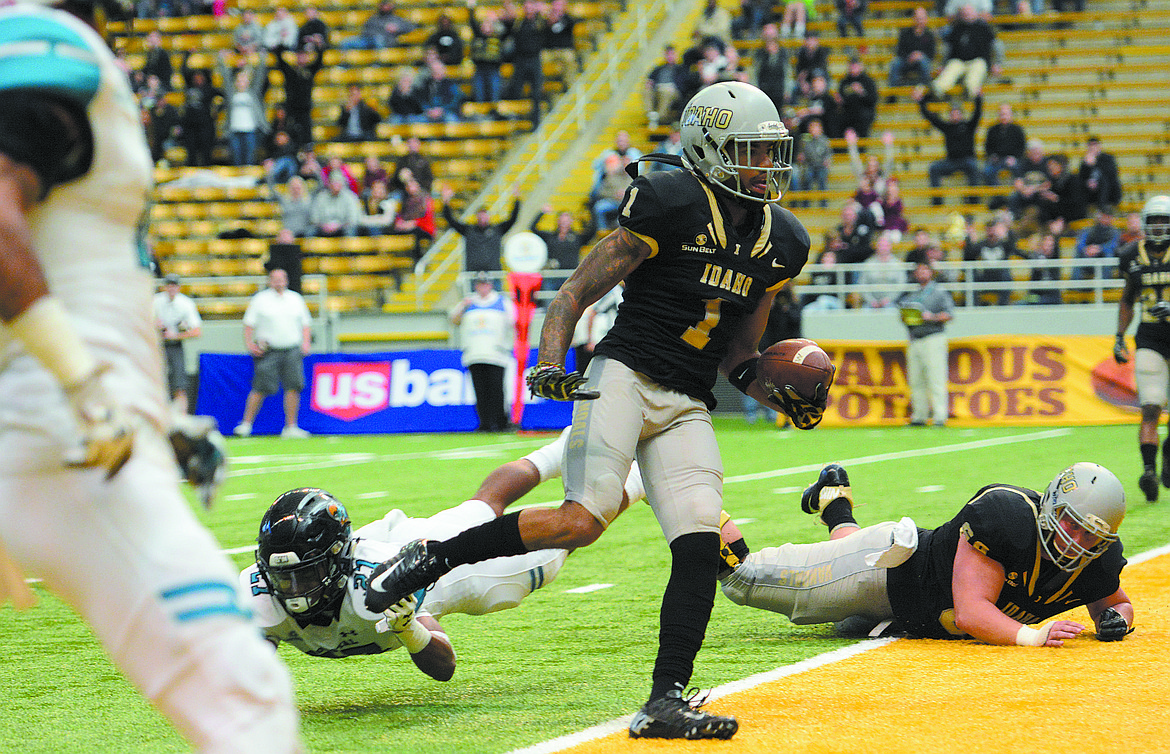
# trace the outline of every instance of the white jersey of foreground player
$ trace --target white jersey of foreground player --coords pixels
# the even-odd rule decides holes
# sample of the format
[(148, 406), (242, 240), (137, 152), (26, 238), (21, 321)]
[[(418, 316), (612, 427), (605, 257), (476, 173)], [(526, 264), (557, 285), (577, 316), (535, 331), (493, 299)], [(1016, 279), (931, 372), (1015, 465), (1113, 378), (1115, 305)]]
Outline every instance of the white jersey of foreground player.
[[(427, 518), (410, 518), (398, 509), (354, 532), (354, 567), (338, 617), (326, 626), (311, 624), (302, 628), (271, 594), (255, 563), (240, 573), (242, 588), (252, 597), (247, 604), (262, 625), (266, 635), (274, 643), (285, 642), (310, 655), (332, 658), (389, 651), (402, 646), (394, 632), (378, 632), (377, 625), (385, 616), (365, 609), (366, 579), (378, 565), (396, 555), (403, 546), (416, 539), (446, 539), (470, 527), (495, 518), (495, 512), (483, 501), (470, 500)], [(523, 555), (496, 559), (456, 568), (442, 578), (424, 596), (416, 613), (439, 619), (450, 613), (481, 615), (517, 606), (525, 596), (553, 581), (568, 554), (566, 550), (539, 550)]]
[(68, 13), (20, 4), (0, 11), (0, 90), (41, 90), (76, 99), (85, 109), (94, 138), (93, 163), (83, 176), (56, 186), (27, 214), (36, 253), (52, 295), (63, 304), (72, 325), (97, 362), (111, 366), (103, 381), (110, 395), (139, 422), (132, 458), (109, 482), (103, 469), (66, 469), (61, 459), (78, 434), (63, 388), (41, 363), (12, 343), (6, 328), (0, 330), (0, 517), (7, 522), (0, 535), (14, 560), (72, 606), (88, 622), (117, 666), (196, 748), (205, 752), (298, 752), (298, 715), (292, 702), (291, 679), (240, 606), (233, 567), (181, 496), (174, 455), (165, 438), (166, 412), (159, 343), (152, 316), (153, 283), (147, 271), (138, 231), (152, 186), (152, 166), (136, 104), (123, 71), (98, 33)]

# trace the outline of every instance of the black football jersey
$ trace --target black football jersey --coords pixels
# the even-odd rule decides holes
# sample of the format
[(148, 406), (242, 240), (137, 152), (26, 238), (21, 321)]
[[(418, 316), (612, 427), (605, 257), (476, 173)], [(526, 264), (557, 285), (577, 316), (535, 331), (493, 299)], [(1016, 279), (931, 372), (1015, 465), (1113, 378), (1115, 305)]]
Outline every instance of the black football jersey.
[(1142, 309), (1135, 337), (1136, 347), (1151, 349), (1170, 359), (1170, 322), (1160, 322), (1148, 313), (1151, 307), (1159, 301), (1170, 301), (1170, 249), (1158, 254), (1146, 248), (1144, 242), (1139, 240), (1126, 245), (1119, 254), (1119, 273), (1126, 282), (1127, 303), (1140, 302)]
[(647, 243), (653, 251), (628, 277), (615, 324), (595, 349), (595, 353), (616, 359), (661, 385), (704, 401), (709, 408), (716, 406), (712, 389), (731, 340), (767, 291), (775, 290), (798, 275), (807, 260), (810, 243), (808, 232), (790, 211), (772, 204), (751, 212), (743, 228), (732, 227), (723, 215), (713, 190), (687, 170), (651, 172), (634, 180), (627, 190), (618, 217), (620, 225)]
[(933, 530), (919, 529), (919, 548), (906, 563), (889, 571), (887, 587), (894, 614), (910, 634), (930, 638), (956, 638), (963, 635), (954, 622), (952, 583), (953, 565), (959, 538), (964, 537), (975, 549), (1004, 566), (1006, 580), (995, 604), (1007, 616), (1026, 624), (1039, 622), (1073, 608), (1108, 597), (1120, 588), (1120, 573), (1126, 563), (1118, 541), (1078, 572), (1065, 572), (1043, 557), (1036, 523), (1040, 494), (1032, 490), (1008, 485), (990, 485), (980, 490), (951, 521)]

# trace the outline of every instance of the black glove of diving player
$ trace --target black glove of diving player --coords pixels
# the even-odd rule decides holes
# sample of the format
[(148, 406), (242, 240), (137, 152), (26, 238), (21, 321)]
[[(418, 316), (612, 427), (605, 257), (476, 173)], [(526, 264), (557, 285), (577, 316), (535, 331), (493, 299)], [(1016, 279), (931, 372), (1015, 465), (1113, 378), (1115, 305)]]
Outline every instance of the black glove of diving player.
[(213, 504), (216, 493), (226, 477), (226, 447), (222, 435), (217, 431), (215, 418), (207, 416), (192, 416), (184, 414), (173, 417), (169, 438), (177, 461), (184, 478), (194, 487), (201, 502), (209, 510)]
[(1118, 641), (1124, 638), (1131, 630), (1125, 618), (1115, 609), (1111, 607), (1105, 609), (1100, 615), (1097, 622), (1097, 638), (1101, 641)]
[(1124, 335), (1117, 335), (1113, 349), (1113, 357), (1116, 363), (1121, 364), (1126, 364), (1129, 360), (1129, 354)]
[(532, 395), (560, 401), (591, 400), (599, 397), (599, 392), (591, 390), (584, 390), (580, 387), (586, 382), (586, 378), (576, 371), (566, 373), (563, 366), (550, 362), (541, 362), (527, 375), (527, 383)]
[(806, 430), (814, 428), (821, 421), (827, 403), (828, 391), (823, 385), (818, 385), (817, 390), (811, 401), (800, 394), (790, 385), (774, 389), (771, 394), (773, 401), (779, 405), (790, 418), (797, 428)]

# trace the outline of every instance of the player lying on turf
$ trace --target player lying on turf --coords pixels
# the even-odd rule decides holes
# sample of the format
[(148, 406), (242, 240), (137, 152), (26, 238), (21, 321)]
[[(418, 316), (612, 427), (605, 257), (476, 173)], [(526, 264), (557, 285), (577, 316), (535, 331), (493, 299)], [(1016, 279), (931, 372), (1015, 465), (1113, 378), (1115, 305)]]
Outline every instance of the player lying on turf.
[[(439, 681), (449, 680), (455, 671), (455, 653), (439, 621), (450, 612), (479, 615), (517, 606), (524, 597), (553, 580), (569, 552), (549, 549), (458, 567), (438, 580), (431, 590), (421, 590), (391, 606), (385, 613), (372, 613), (365, 608), (367, 581), (375, 567), (396, 555), (403, 545), (420, 538), (444, 539), (502, 514), (505, 508), (544, 481), (559, 476), (566, 431), (556, 441), (524, 457), (496, 468), (483, 482), (472, 499), (427, 518), (411, 518), (394, 509), (380, 519), (354, 531), (344, 505), (323, 489), (303, 488), (283, 493), (270, 507), (261, 521), (256, 561), (239, 576), (250, 601), (246, 605), (258, 619), (266, 635), (275, 646), (284, 641), (310, 655), (333, 658), (362, 654), (374, 654), (405, 647), (418, 669)], [(644, 494), (636, 464), (628, 477), (624, 507)]]
[[(830, 541), (812, 544), (787, 544), (750, 553), (737, 526), (724, 514), (723, 528), (725, 571), (720, 575), (723, 592), (735, 603), (782, 613), (798, 624), (825, 623), (860, 617), (868, 620), (870, 627), (893, 620), (893, 628), (918, 638), (972, 638), (989, 643), (1058, 647), (1086, 628), (1076, 621), (1047, 619), (1085, 604), (1101, 641), (1121, 640), (1133, 627), (1134, 609), (1118, 578), (1126, 563), (1117, 531), (1126, 510), (1122, 485), (1112, 473), (1095, 463), (1077, 463), (1058, 474), (1043, 493), (1003, 483), (984, 487), (949, 522), (933, 530), (919, 529), (909, 517), (860, 529), (852, 514), (852, 493), (844, 467), (828, 464), (801, 497), (804, 512), (817, 513), (830, 530)], [(1037, 629), (1027, 625), (1047, 620)]]

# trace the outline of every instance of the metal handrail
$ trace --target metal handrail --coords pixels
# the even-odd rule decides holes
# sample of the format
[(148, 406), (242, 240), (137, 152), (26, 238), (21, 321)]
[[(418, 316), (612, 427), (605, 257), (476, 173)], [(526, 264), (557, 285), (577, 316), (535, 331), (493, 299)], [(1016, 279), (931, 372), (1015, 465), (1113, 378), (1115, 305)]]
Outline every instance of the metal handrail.
[[(941, 289), (955, 294), (963, 294), (963, 306), (976, 306), (979, 293), (1020, 292), (1027, 293), (1046, 290), (1090, 292), (1094, 303), (1105, 303), (1105, 291), (1123, 289), (1125, 281), (1116, 277), (1117, 258), (1054, 259), (1011, 259), (1003, 261), (957, 261), (939, 262), (934, 265)], [(907, 273), (907, 282), (902, 284), (866, 284), (857, 282), (857, 275), (869, 268), (863, 263), (825, 265), (819, 264), (806, 265), (800, 277), (795, 281), (794, 289), (798, 296), (831, 295), (844, 300), (850, 294), (878, 293), (882, 294), (911, 292), (919, 287), (909, 277), (915, 264), (900, 262), (895, 266)], [(1013, 273), (1053, 268), (1069, 271), (1061, 280), (1044, 280), (1016, 279)], [(810, 276), (825, 272), (838, 272), (844, 281), (836, 284), (814, 284), (806, 282)], [(1009, 280), (976, 280), (975, 272), (1004, 270), (1009, 273)], [(1091, 271), (1089, 275), (1078, 277), (1078, 270)]]

